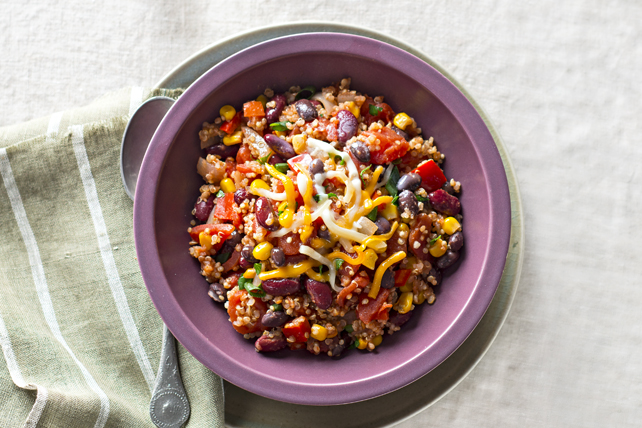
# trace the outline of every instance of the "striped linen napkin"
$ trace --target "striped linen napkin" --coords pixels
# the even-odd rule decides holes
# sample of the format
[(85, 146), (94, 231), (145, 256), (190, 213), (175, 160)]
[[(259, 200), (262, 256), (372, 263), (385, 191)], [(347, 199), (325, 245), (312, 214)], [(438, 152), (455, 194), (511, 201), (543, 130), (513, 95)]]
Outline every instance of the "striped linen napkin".
[[(153, 427), (149, 414), (149, 404), (161, 353), (162, 323), (147, 293), (137, 264), (133, 234), (133, 205), (123, 189), (119, 170), (120, 142), (129, 117), (145, 98), (156, 95), (179, 96), (181, 91), (133, 88), (106, 95), (90, 105), (0, 130), (0, 338), (4, 359), (0, 359), (0, 427)], [(224, 427), (224, 404), (222, 380), (203, 366), (179, 345), (180, 369), (191, 406), (191, 415), (186, 427)]]

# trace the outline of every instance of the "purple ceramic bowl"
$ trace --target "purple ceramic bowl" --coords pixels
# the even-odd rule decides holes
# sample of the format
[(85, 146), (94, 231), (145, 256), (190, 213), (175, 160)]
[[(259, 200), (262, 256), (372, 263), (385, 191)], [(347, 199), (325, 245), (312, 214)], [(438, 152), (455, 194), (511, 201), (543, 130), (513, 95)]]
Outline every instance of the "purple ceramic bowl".
[[(143, 162), (137, 186), (134, 210), (134, 231), (139, 264), (152, 301), (168, 327), (189, 352), (207, 367), (235, 385), (268, 398), (305, 405), (331, 405), (355, 402), (380, 396), (409, 384), (432, 370), (456, 350), (477, 325), (493, 298), (504, 267), (510, 235), (510, 197), (504, 168), (493, 139), (479, 114), (467, 99), (450, 81), (429, 65), (405, 51), (379, 41), (353, 35), (330, 33), (296, 35), (271, 40), (246, 49), (215, 66), (190, 86), (170, 110), (155, 133)], [(235, 332), (222, 305), (216, 304), (207, 296), (208, 285), (199, 273), (199, 263), (188, 255), (189, 236), (186, 231), (192, 219), (191, 213), (202, 179), (196, 172), (197, 159), (201, 153), (198, 136), (203, 122), (213, 121), (224, 104), (239, 105), (263, 92), (266, 86), (281, 92), (294, 85), (323, 87), (346, 76), (352, 77), (352, 88), (371, 95), (383, 95), (395, 111), (405, 111), (419, 123), (425, 137), (432, 136), (446, 157), (444, 167), (447, 178), (454, 177), (462, 183), (461, 201), (463, 209), (466, 242), (459, 264), (446, 273), (434, 304), (420, 306), (409, 323), (393, 336), (387, 336), (375, 352), (351, 351), (338, 360), (323, 356), (314, 356), (305, 351), (283, 351), (273, 354), (256, 353), (253, 343)]]

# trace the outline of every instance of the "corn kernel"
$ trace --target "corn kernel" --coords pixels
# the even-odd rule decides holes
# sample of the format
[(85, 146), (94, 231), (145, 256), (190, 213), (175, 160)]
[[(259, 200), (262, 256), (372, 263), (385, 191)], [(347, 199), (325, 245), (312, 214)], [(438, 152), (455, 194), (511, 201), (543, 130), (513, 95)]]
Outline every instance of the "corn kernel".
[(234, 181), (229, 178), (225, 178), (220, 182), (220, 186), (222, 190), (226, 193), (232, 193), (236, 191), (236, 187)]
[(358, 106), (352, 101), (351, 101), (347, 103), (348, 110), (358, 119), (359, 119), (360, 115), (360, 110)]
[(443, 228), (445, 232), (449, 235), (453, 234), (461, 228), (461, 226), (459, 222), (453, 217), (447, 217), (444, 221)]
[(325, 338), (330, 339), (336, 337), (338, 334), (338, 330), (335, 328), (331, 330), (331, 333), (328, 333), (327, 337)]
[(253, 256), (257, 259), (262, 261), (267, 260), (270, 256), (271, 251), (273, 247), (273, 245), (266, 241), (258, 244), (257, 244), (253, 250)]
[(381, 335), (377, 335), (372, 341), (372, 342), (375, 346), (379, 346), (382, 342), (383, 337)]
[(393, 122), (396, 127), (405, 130), (405, 128), (409, 125), (413, 123), (413, 121), (407, 114), (402, 112), (403, 113), (399, 113), (394, 117)]
[(273, 133), (279, 137), (283, 138), (288, 134), (284, 131), (273, 131)]
[(298, 134), (294, 136), (293, 135), (292, 140), (293, 148), (297, 154), (302, 154), (307, 148), (307, 135), (305, 134)]
[(324, 327), (318, 324), (313, 324), (311, 328), (311, 334), (310, 332), (311, 337), (315, 339), (320, 341), (324, 341), (327, 337), (327, 329)]
[(413, 296), (412, 292), (405, 292), (400, 295), (397, 305), (398, 305), (398, 312), (402, 314), (404, 314), (408, 312), (412, 309), (412, 304)]
[(256, 276), (256, 272), (254, 268), (249, 268), (243, 273), (243, 277), (247, 279), (252, 279)]
[(412, 283), (408, 282), (406, 284), (401, 287), (399, 287), (399, 290), (402, 292), (409, 292), (413, 291), (413, 287)]
[(211, 237), (210, 233), (202, 232), (199, 235), (199, 244), (207, 250), (210, 250), (212, 246)]
[(385, 218), (390, 221), (395, 220), (399, 217), (398, 212), (397, 206), (391, 203), (387, 203), (382, 212), (381, 210), (381, 215)]
[(221, 107), (219, 111), (221, 117), (222, 117), (227, 121), (229, 121), (233, 119), (236, 114), (236, 111), (234, 107), (230, 105), (226, 105), (222, 107)]
[(270, 187), (264, 180), (260, 179), (256, 179), (254, 180), (253, 180), (250, 186), (250, 192), (254, 194), (255, 195), (260, 196), (257, 191), (258, 189), (271, 190)]
[(258, 101), (262, 104), (264, 109), (266, 108), (266, 104), (268, 101), (267, 97), (265, 95), (261, 94), (255, 99)]
[(320, 238), (313, 238), (311, 242), (311, 247), (315, 249), (319, 249), (324, 247), (326, 244), (328, 242)]
[(424, 303), (426, 299), (423, 293), (417, 296), (417, 304), (419, 304), (419, 305)]
[(403, 223), (399, 225), (398, 230), (400, 233), (403, 232), (409, 232), (409, 226), (406, 224)]
[(444, 244), (443, 246), (444, 242), (442, 239), (437, 239), (437, 240), (434, 244), (429, 247), (429, 251), (432, 256), (435, 257), (440, 257), (445, 254), (446, 250), (446, 246)]
[(366, 348), (368, 343), (364, 340), (363, 339), (359, 339), (359, 342), (357, 346), (358, 349), (364, 349)]
[(243, 135), (241, 130), (239, 130), (230, 135), (227, 135), (223, 137), (223, 143), (227, 146), (235, 145), (241, 143), (243, 138)]
[(362, 263), (363, 265), (369, 269), (375, 269), (375, 264), (378, 258), (378, 256), (375, 252), (375, 251), (371, 249), (367, 249), (364, 253), (365, 253), (365, 257)]

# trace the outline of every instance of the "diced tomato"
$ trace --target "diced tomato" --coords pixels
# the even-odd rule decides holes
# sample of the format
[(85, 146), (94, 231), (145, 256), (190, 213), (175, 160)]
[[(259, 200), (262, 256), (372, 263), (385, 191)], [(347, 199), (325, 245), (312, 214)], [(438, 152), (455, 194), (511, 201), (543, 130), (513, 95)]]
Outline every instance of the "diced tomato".
[[(299, 254), (299, 250), (302, 243), (298, 234), (291, 232), (278, 238), (278, 247), (282, 249), (285, 255), (294, 255)], [(288, 240), (289, 238), (291, 238), (289, 243)]]
[(379, 319), (383, 320), (388, 319), (388, 315), (389, 307), (386, 303), (390, 290), (388, 289), (381, 288), (376, 298), (376, 299), (369, 298), (366, 293), (362, 293), (359, 297), (359, 303), (357, 309), (357, 315), (362, 322), (366, 324), (375, 319)]
[(362, 290), (367, 286), (370, 281), (368, 277), (365, 277), (358, 275), (350, 282), (350, 284), (342, 289), (337, 296), (337, 304), (340, 306), (344, 306), (348, 295), (352, 294), (352, 292), (357, 288), (361, 288)]
[(405, 155), (409, 148), (409, 144), (406, 140), (391, 129), (387, 127), (384, 127), (380, 129), (369, 131), (365, 131), (361, 134), (366, 137), (373, 136), (380, 141), (378, 150), (374, 150), (372, 145), (370, 146), (371, 160), (373, 164), (385, 164)]
[(298, 170), (298, 166), (295, 166), (298, 164), (308, 172), (309, 166), (312, 161), (311, 155), (307, 154), (303, 154), (296, 156), (287, 160), (288, 165), (289, 165), (291, 170), (296, 171)]
[(263, 106), (260, 101), (251, 101), (243, 104), (243, 115), (246, 117), (250, 117), (265, 116), (265, 111)]
[(254, 309), (259, 311), (259, 316), (256, 322), (243, 325), (235, 325), (234, 323), (239, 317), (236, 307), (241, 304), (241, 300), (243, 296), (248, 294), (246, 290), (241, 290), (237, 287), (234, 287), (230, 292), (228, 296), (229, 303), (228, 306), (228, 313), (234, 329), (241, 334), (247, 334), (266, 329), (261, 322), (262, 315), (267, 311), (267, 305), (260, 299), (254, 299)]
[(411, 275), (412, 271), (411, 269), (400, 269), (396, 271), (395, 271), (394, 275), (395, 287), (403, 287), (407, 282)]
[(336, 126), (330, 122), (327, 118), (318, 118), (318, 124), (315, 130), (321, 134), (322, 138), (331, 141), (337, 141), (338, 137), (338, 132)]
[(247, 144), (242, 144), (240, 147), (236, 157), (236, 161), (238, 164), (242, 164), (249, 161), (253, 160), (250, 149), (249, 148)]
[(236, 226), (241, 225), (241, 217), (238, 206), (235, 202), (233, 193), (227, 193), (222, 198), (218, 198), (216, 202), (216, 206), (214, 211), (213, 216), (219, 219), (231, 221)]
[(258, 162), (254, 161), (250, 161), (242, 164), (237, 164), (237, 170), (240, 172), (245, 174), (250, 173), (260, 174), (264, 171), (263, 170), (261, 166)]
[[(308, 319), (303, 316), (299, 316), (290, 322), (285, 324), (282, 330), (283, 333), (286, 338), (290, 337), (294, 337), (295, 342), (307, 342), (311, 329)], [(309, 335), (306, 338), (306, 332)]]
[(440, 167), (432, 159), (415, 168), (412, 172), (420, 175), (422, 179), (422, 183), (421, 186), (429, 193), (441, 188), (445, 184), (447, 180)]
[(232, 161), (225, 161), (226, 165), (226, 173), (228, 177), (230, 177), (232, 172), (234, 172), (236, 168), (236, 162)]
[[(358, 271), (362, 264), (354, 264), (354, 265), (344, 261), (338, 271), (339, 275), (342, 276), (346, 275), (350, 276), (354, 275)], [(345, 254), (351, 258), (354, 259), (358, 257), (358, 253), (348, 253), (342, 247), (341, 252)], [(365, 287), (369, 280), (366, 279)], [(350, 273), (351, 270), (351, 275)]]
[(221, 248), (224, 242), (235, 230), (235, 226), (228, 224), (203, 224), (191, 228), (190, 235), (193, 240), (198, 242), (200, 233), (208, 229), (210, 236), (218, 235), (220, 239), (220, 242), (212, 247), (216, 251)]
[(252, 223), (252, 227), (251, 234), (267, 235), (267, 230), (260, 225), (255, 217)]
[[(368, 126), (372, 123), (381, 120), (385, 122), (386, 124), (392, 121), (395, 115), (395, 114), (391, 107), (386, 103), (375, 103), (372, 98), (368, 97), (362, 105), (361, 110), (361, 115), (363, 116), (363, 120)], [(370, 114), (370, 104), (381, 110), (374, 116)]]
[(241, 112), (238, 112), (232, 119), (223, 123), (220, 127), (220, 129), (228, 134), (233, 134), (236, 129), (240, 123), (241, 122), (242, 114)]

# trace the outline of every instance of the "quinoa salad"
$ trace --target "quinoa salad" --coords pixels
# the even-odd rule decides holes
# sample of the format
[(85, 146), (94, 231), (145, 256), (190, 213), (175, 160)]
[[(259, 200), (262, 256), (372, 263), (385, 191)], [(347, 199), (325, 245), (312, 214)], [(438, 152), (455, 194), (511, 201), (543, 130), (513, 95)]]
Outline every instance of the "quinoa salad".
[(204, 153), (197, 161), (197, 171), (206, 182), (200, 187), (189, 232), (191, 239), (189, 252), (199, 262), (201, 274), (209, 284), (209, 296), (226, 309), (233, 329), (255, 344), (257, 352), (305, 349), (312, 353), (338, 357), (351, 348), (370, 351), (385, 345), (385, 336), (394, 333), (410, 320), (417, 306), (436, 303), (434, 288), (440, 286), (443, 271), (457, 262), (463, 243), (459, 182), (445, 177), (441, 167), (445, 156), (438, 151), (432, 137), (425, 139), (416, 121), (405, 112), (395, 112), (382, 96), (371, 97), (350, 89), (350, 77), (321, 89), (295, 86), (277, 95), (271, 88), (241, 106), (223, 105), (213, 123), (204, 123), (198, 137)]

